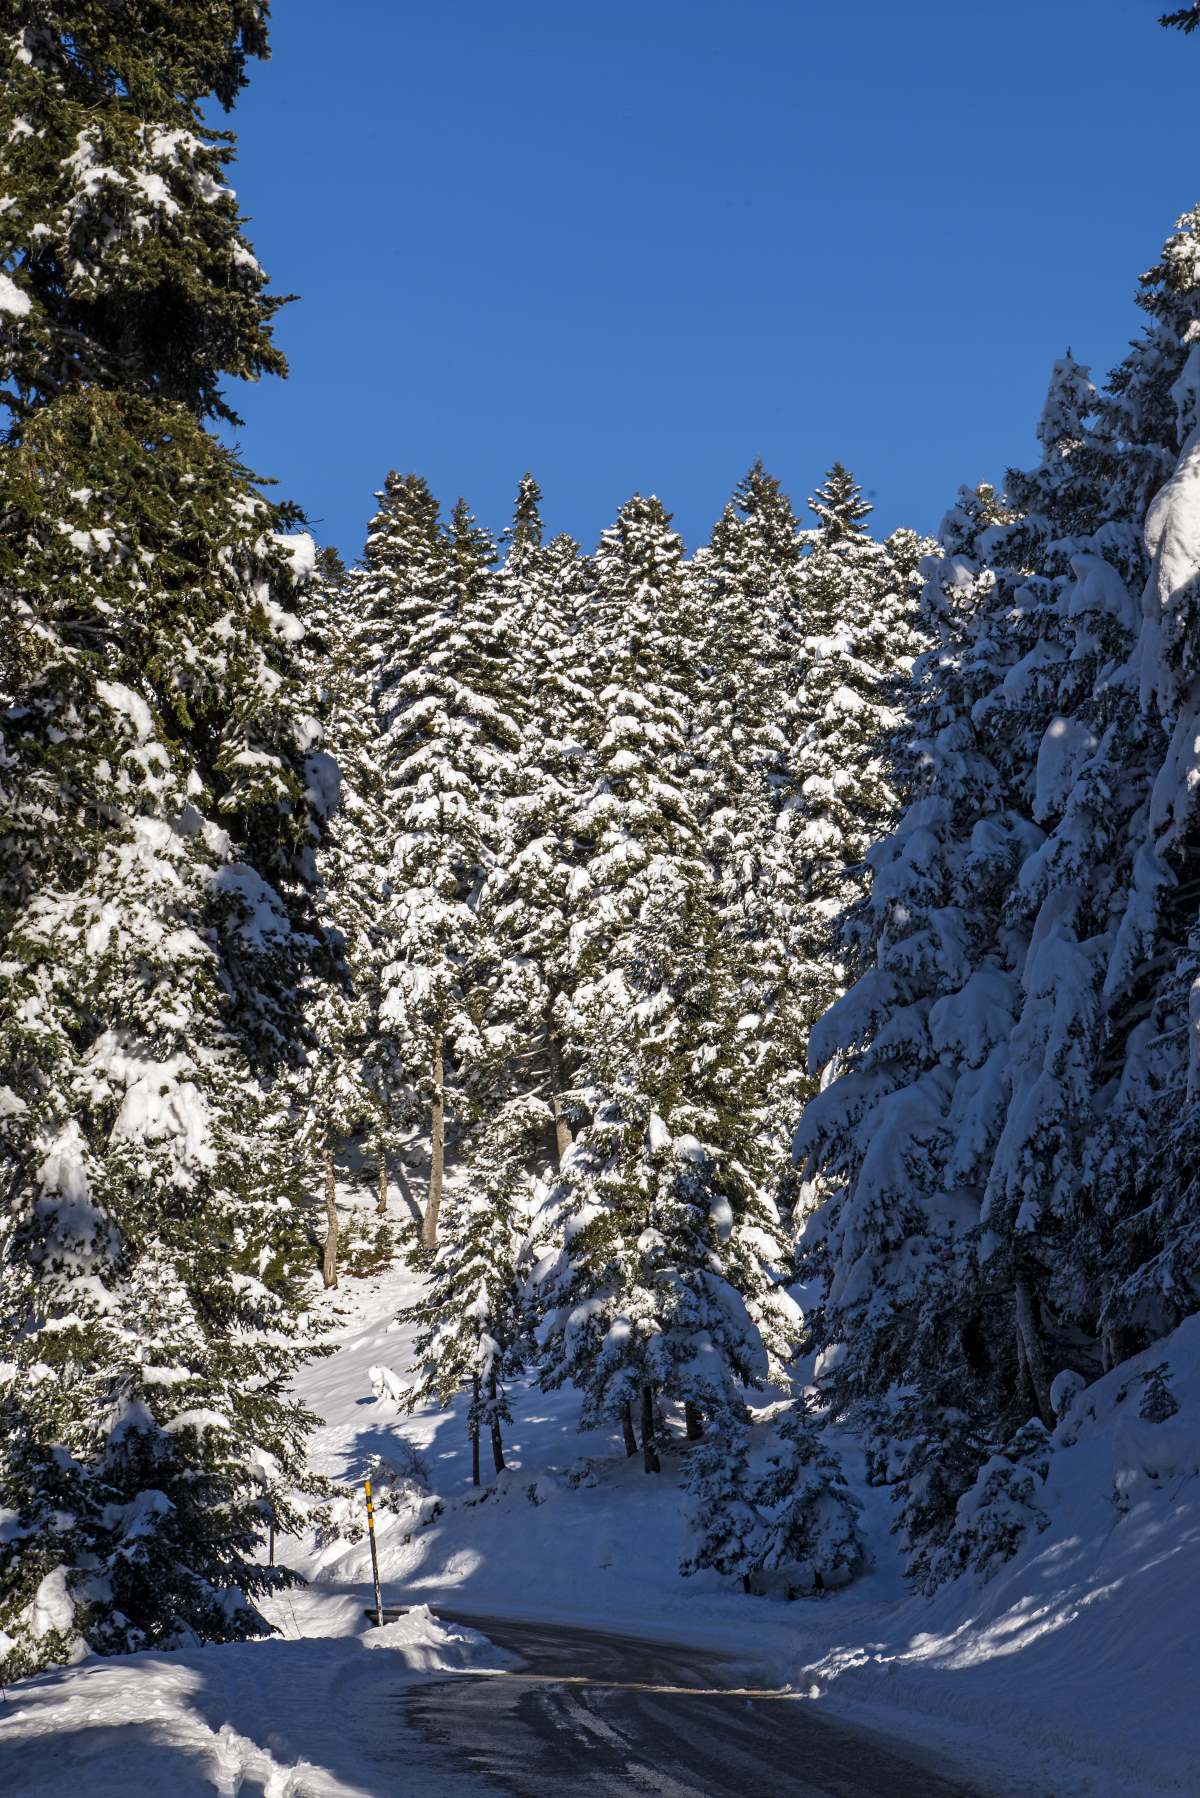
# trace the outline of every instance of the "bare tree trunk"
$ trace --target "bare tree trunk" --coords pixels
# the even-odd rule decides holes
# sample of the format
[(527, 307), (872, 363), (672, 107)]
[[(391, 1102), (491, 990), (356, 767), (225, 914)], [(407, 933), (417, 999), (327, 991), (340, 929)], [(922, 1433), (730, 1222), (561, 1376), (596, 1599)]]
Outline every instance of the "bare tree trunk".
[(667, 1441), (670, 1435), (661, 1394), (657, 1387), (652, 1387), (653, 1399), (654, 1433), (656, 1439), (660, 1441)]
[(376, 1214), (382, 1217), (387, 1216), (388, 1202), (388, 1177), (387, 1154), (384, 1144), (380, 1142), (378, 1150), (379, 1157)]
[(638, 1446), (633, 1426), (631, 1405), (627, 1402), (622, 1409), (621, 1419), (624, 1444), (627, 1457), (634, 1457), (638, 1452)]
[(1038, 1411), (1048, 1430), (1054, 1428), (1054, 1418), (1049, 1396), (1049, 1389), (1041, 1343), (1038, 1334), (1031, 1291), (1026, 1280), (1019, 1277), (1015, 1282), (1014, 1293), (1016, 1325)]
[(701, 1414), (698, 1407), (690, 1401), (684, 1401), (686, 1439), (693, 1441), (702, 1439), (704, 1435), (704, 1429)]
[(434, 1249), (437, 1243), (438, 1221), (442, 1197), (444, 1174), (444, 1075), (442, 1038), (440, 1033), (435, 1036), (433, 1060), (433, 1096), (431, 1110), (431, 1164), (428, 1199), (421, 1235), (422, 1246), (428, 1250)]
[(549, 1022), (547, 1028), (547, 1039), (551, 1084), (551, 1105), (554, 1123), (556, 1162), (560, 1170), (567, 1151), (573, 1143), (573, 1135), (570, 1123), (562, 1107), (561, 1092), (564, 1082), (564, 1071), (557, 1041)]
[(339, 1230), (336, 1203), (336, 1177), (332, 1147), (326, 1147), (324, 1154), (324, 1179), (327, 1231), (323, 1253), (323, 1281), (326, 1288), (334, 1288), (338, 1285), (337, 1262), (337, 1251)]
[(501, 1426), (496, 1406), (497, 1394), (497, 1376), (494, 1366), (489, 1371), (489, 1398), (492, 1404), (492, 1414), (490, 1418), (490, 1435), (494, 1469), (497, 1475), (503, 1471), (505, 1467), (502, 1443)]
[(474, 1403), (470, 1425), (470, 1434), (472, 1457), (472, 1482), (476, 1487), (481, 1484), (480, 1463), (480, 1435), (478, 1421), (479, 1381), (477, 1374), (473, 1378), (473, 1389)]
[(645, 1473), (660, 1473), (660, 1461), (655, 1442), (654, 1407), (654, 1393), (650, 1383), (642, 1386), (641, 1399), (641, 1419), (643, 1464)]
[(1021, 1331), (1016, 1327), (1015, 1335), (1017, 1362), (1018, 1392), (1021, 1403), (1031, 1409), (1036, 1409), (1036, 1397), (1030, 1376)]

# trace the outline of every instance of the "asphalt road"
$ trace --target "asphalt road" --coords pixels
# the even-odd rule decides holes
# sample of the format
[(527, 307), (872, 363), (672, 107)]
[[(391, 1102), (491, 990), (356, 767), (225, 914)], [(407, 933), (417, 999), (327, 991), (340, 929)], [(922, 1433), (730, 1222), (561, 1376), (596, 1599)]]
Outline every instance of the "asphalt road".
[(442, 1749), (462, 1774), (478, 1777), (481, 1787), (527, 1798), (611, 1798), (617, 1794), (653, 1794), (657, 1798), (983, 1798), (976, 1788), (910, 1751), (898, 1750), (884, 1735), (855, 1729), (820, 1715), (810, 1701), (750, 1686), (738, 1687), (738, 1669), (701, 1651), (592, 1631), (451, 1612), (438, 1608), (447, 1620), (468, 1623), (521, 1658), (521, 1666), (505, 1674), (461, 1675), (414, 1689), (404, 1700), (407, 1723)]

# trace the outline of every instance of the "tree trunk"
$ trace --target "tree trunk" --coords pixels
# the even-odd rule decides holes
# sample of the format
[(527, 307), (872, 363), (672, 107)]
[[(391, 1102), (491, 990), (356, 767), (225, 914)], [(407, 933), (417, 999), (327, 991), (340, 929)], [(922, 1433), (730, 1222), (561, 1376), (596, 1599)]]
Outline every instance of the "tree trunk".
[(480, 1463), (480, 1436), (478, 1418), (479, 1384), (478, 1374), (473, 1379), (473, 1390), (474, 1402), (470, 1424), (470, 1434), (472, 1458), (472, 1482), (476, 1487), (481, 1484)]
[(1037, 1408), (1043, 1422), (1049, 1430), (1055, 1426), (1049, 1395), (1049, 1389), (1041, 1343), (1038, 1334), (1031, 1291), (1026, 1279), (1018, 1278), (1015, 1283), (1014, 1293), (1016, 1325)]
[(653, 1398), (654, 1433), (656, 1440), (667, 1441), (670, 1434), (661, 1395), (657, 1388), (652, 1388)]
[(574, 1141), (570, 1123), (563, 1109), (560, 1093), (564, 1083), (564, 1072), (557, 1042), (552, 1029), (548, 1024), (547, 1039), (551, 1085), (551, 1104), (554, 1126), (556, 1163), (560, 1171), (565, 1156)]
[(376, 1210), (377, 1215), (383, 1217), (387, 1215), (388, 1203), (388, 1172), (386, 1147), (380, 1142), (379, 1151), (378, 1184)]
[(642, 1387), (641, 1406), (642, 1447), (644, 1471), (648, 1473), (660, 1473), (660, 1462), (655, 1440), (654, 1409), (654, 1395), (652, 1385), (646, 1384)]
[(324, 1178), (327, 1231), (323, 1253), (323, 1281), (326, 1288), (334, 1288), (338, 1285), (337, 1262), (337, 1251), (339, 1230), (336, 1203), (336, 1176), (332, 1149), (327, 1147), (324, 1153)]
[(494, 1366), (489, 1372), (489, 1398), (491, 1402), (492, 1412), (489, 1422), (492, 1453), (495, 1473), (500, 1474), (505, 1469), (500, 1420), (497, 1410), (497, 1378)]
[(1022, 1405), (1032, 1410), (1037, 1410), (1036, 1398), (1029, 1372), (1024, 1345), (1019, 1327), (1015, 1332), (1017, 1364), (1018, 1395)]
[(688, 1440), (693, 1441), (702, 1439), (704, 1434), (703, 1422), (699, 1408), (690, 1401), (685, 1401), (684, 1407), (686, 1436)]
[(622, 1428), (625, 1450), (628, 1457), (634, 1457), (638, 1452), (638, 1445), (633, 1425), (631, 1405), (627, 1402), (623, 1407), (621, 1415)]
[(429, 1251), (437, 1245), (438, 1221), (442, 1196), (444, 1172), (444, 1077), (442, 1039), (440, 1032), (435, 1038), (433, 1061), (433, 1097), (431, 1109), (431, 1162), (428, 1198), (421, 1236), (422, 1246)]

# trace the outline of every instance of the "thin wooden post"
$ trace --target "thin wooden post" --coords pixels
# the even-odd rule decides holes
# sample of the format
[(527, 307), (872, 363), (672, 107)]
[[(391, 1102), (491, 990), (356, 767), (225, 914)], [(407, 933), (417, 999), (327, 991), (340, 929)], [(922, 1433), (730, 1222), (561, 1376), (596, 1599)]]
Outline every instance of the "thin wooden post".
[(368, 1477), (364, 1482), (371, 1555), (377, 1626), (382, 1627), (384, 1622), (375, 1530), (371, 1482)]

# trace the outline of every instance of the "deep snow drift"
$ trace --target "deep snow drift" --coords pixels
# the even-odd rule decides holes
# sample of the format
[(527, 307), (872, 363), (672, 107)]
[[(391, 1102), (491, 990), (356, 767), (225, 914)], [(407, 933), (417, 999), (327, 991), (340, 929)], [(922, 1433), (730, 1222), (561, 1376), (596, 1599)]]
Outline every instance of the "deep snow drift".
[[(471, 1631), (438, 1622), (425, 1605), (584, 1623), (717, 1648), (746, 1670), (898, 1737), (944, 1750), (998, 1793), (1121, 1795), (1194, 1791), (1200, 1744), (1194, 1699), (1195, 1593), (1199, 1576), (1200, 1318), (1084, 1392), (1064, 1420), (1040, 1505), (1049, 1521), (988, 1583), (968, 1575), (926, 1601), (905, 1591), (886, 1492), (862, 1488), (871, 1571), (848, 1591), (791, 1604), (741, 1595), (710, 1574), (683, 1581), (676, 1569), (688, 1546), (680, 1444), (656, 1479), (623, 1456), (618, 1438), (576, 1432), (577, 1395), (517, 1390), (508, 1472), (475, 1492), (462, 1412), (403, 1414), (391, 1394), (407, 1373), (410, 1333), (391, 1320), (417, 1288), (401, 1267), (384, 1276), (342, 1283), (329, 1308), (337, 1353), (307, 1366), (300, 1393), (325, 1422), (312, 1443), (315, 1467), (356, 1490), (314, 1507), (311, 1531), (277, 1550), (312, 1583), (275, 1607), (280, 1636), (264, 1642), (86, 1662), (11, 1689), (0, 1715), (0, 1788), (40, 1798), (84, 1779), (93, 1795), (261, 1790), (270, 1798), (352, 1798), (414, 1788), (437, 1797), (471, 1788), (405, 1731), (399, 1687), (445, 1670), (503, 1664), (503, 1656)], [(375, 1475), (385, 1601), (416, 1606), (402, 1621), (373, 1630), (363, 1613), (371, 1588), (360, 1481)], [(1179, 1413), (1156, 1425), (1137, 1417), (1143, 1372), (1166, 1363)]]

